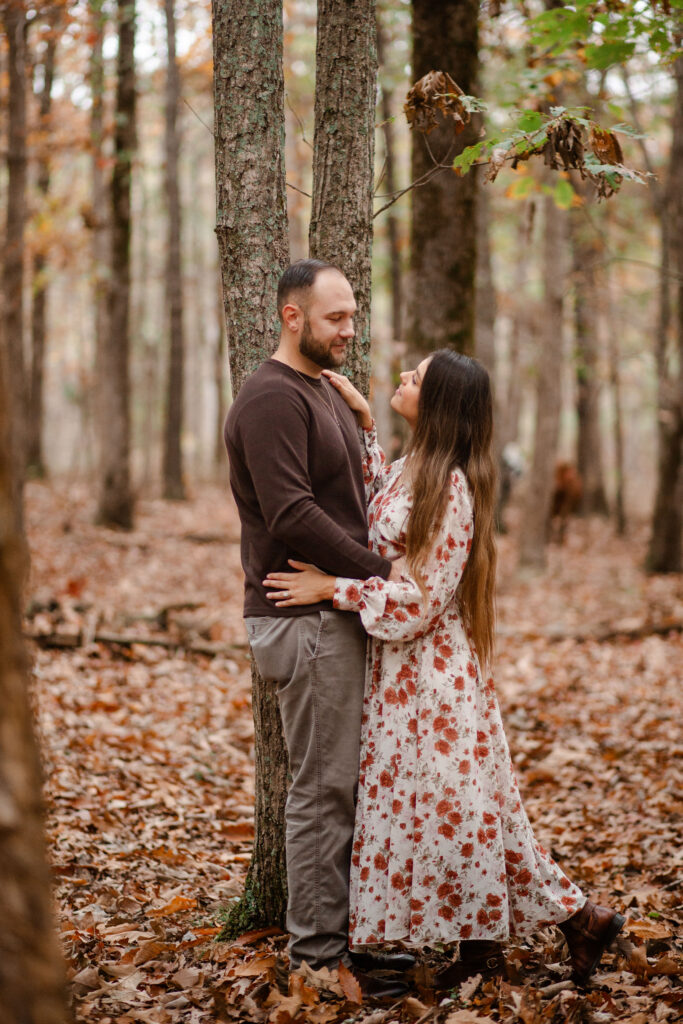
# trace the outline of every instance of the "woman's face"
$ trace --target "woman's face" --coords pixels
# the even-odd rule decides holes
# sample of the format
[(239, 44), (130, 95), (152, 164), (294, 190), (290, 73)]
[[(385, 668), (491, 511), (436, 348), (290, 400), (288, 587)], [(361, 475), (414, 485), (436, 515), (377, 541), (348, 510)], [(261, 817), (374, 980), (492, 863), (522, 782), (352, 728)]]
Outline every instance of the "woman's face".
[(391, 407), (406, 420), (411, 429), (414, 429), (417, 418), (418, 404), (422, 380), (432, 357), (426, 357), (415, 370), (400, 372), (401, 382), (391, 400)]

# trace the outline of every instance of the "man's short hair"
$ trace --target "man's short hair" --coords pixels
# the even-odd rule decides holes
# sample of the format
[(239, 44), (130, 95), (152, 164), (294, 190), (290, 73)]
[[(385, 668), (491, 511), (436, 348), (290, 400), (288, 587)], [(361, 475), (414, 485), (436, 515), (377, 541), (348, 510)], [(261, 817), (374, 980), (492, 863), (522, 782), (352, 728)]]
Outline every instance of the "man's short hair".
[(303, 298), (302, 294), (311, 289), (319, 273), (325, 270), (334, 270), (339, 273), (344, 274), (337, 266), (321, 260), (308, 258), (298, 260), (289, 266), (279, 280), (277, 294), (277, 304), (278, 314), (282, 317), (282, 310), (294, 293), (298, 293), (299, 300)]

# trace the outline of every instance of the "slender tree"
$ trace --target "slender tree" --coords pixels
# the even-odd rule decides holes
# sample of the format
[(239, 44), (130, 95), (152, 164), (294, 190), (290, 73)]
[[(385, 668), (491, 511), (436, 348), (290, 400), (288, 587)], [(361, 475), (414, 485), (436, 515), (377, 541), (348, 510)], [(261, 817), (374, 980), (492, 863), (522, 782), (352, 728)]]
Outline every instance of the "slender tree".
[(130, 529), (133, 523), (133, 498), (130, 479), (129, 308), (130, 290), (131, 190), (132, 165), (136, 139), (135, 117), (136, 111), (136, 79), (134, 57), (135, 27), (135, 0), (117, 0), (118, 31), (117, 82), (115, 119), (114, 162), (111, 183), (111, 256), (107, 314), (107, 333), (99, 368), (100, 483), (97, 519), (102, 524)]
[(562, 265), (562, 255), (566, 246), (566, 216), (555, 204), (552, 196), (546, 196), (543, 203), (544, 215), (543, 265), (544, 271), (544, 331), (538, 359), (534, 452), (525, 501), (520, 542), (520, 567), (537, 571), (545, 567), (545, 552), (553, 483), (553, 473), (558, 441), (561, 400), (563, 301), (565, 274)]
[(0, 351), (0, 919), (0, 1001), (3, 1024), (63, 1024), (66, 1019), (64, 970), (54, 930), (50, 876), (46, 860), (42, 815), (40, 767), (28, 694), (28, 662), (22, 639), (21, 616), (21, 595), (27, 560), (27, 548), (16, 522), (8, 393), (7, 353)]
[(0, 11), (7, 38), (9, 75), (7, 161), (8, 170), (5, 245), (2, 278), (4, 301), (4, 327), (1, 340), (6, 355), (9, 384), (8, 393), (11, 409), (14, 467), (13, 478), (15, 511), (18, 525), (23, 522), (22, 500), (26, 453), (26, 419), (27, 389), (24, 348), (23, 275), (27, 172), (26, 135), (27, 80), (26, 71), (26, 12), (24, 0), (3, 0)]
[[(217, 233), (229, 345), (230, 372), (235, 395), (245, 380), (276, 347), (278, 335), (275, 299), (278, 279), (289, 261), (284, 163), (284, 105), (282, 0), (213, 0), (213, 21), (216, 177), (217, 189)], [(232, 911), (229, 928), (233, 933), (264, 923), (283, 925), (286, 907), (286, 866), (284, 840), (284, 806), (286, 795), (287, 757), (276, 695), (253, 670), (252, 689), (255, 730), (255, 844), (243, 898)]]
[(180, 142), (177, 124), (180, 95), (180, 78), (176, 55), (175, 0), (165, 0), (167, 47), (166, 112), (165, 144), (166, 148), (166, 166), (165, 183), (168, 217), (168, 232), (166, 278), (166, 304), (169, 316), (169, 345), (163, 465), (163, 496), (172, 499), (184, 499), (185, 493), (183, 480), (181, 439), (183, 419), (184, 351), (183, 322), (183, 288), (181, 258), (181, 209), (178, 172)]
[(345, 365), (358, 387), (367, 394), (370, 374), (370, 311), (375, 104), (377, 72), (376, 41), (376, 13), (374, 0), (348, 0), (343, 5), (334, 0), (318, 0), (314, 150), (313, 159), (313, 195), (309, 240), (310, 256), (327, 260), (341, 267), (352, 286), (358, 306), (355, 322), (356, 333)]
[(97, 436), (101, 437), (106, 430), (106, 423), (99, 397), (100, 390), (106, 387), (105, 369), (105, 353), (107, 333), (107, 281), (109, 257), (109, 220), (107, 200), (108, 196), (104, 170), (104, 91), (105, 87), (103, 49), (106, 21), (103, 0), (89, 0), (90, 27), (93, 41), (90, 52), (89, 75), (91, 101), (89, 135), (91, 167), (91, 207), (86, 222), (92, 232), (93, 296), (94, 320), (96, 400), (93, 412)]
[[(392, 209), (386, 215), (386, 230), (389, 253), (392, 336), (396, 341), (402, 338), (403, 289), (398, 220)], [(390, 196), (397, 192), (396, 160), (392, 108), (392, 94), (388, 80), (389, 76), (384, 74), (381, 85), (381, 115), (384, 146), (383, 190)], [(385, 64), (387, 50), (382, 23), (378, 11), (377, 28), (377, 46), (378, 60), (380, 68)]]
[[(32, 475), (41, 477), (45, 475), (42, 440), (44, 395), (44, 367), (46, 340), (47, 275), (47, 254), (43, 245), (39, 243), (33, 257), (33, 279), (31, 325), (31, 366), (27, 426), (27, 466)], [(57, 38), (56, 19), (54, 11), (51, 18), (42, 70), (42, 85), (39, 98), (40, 152), (38, 163), (37, 186), (42, 203), (46, 203), (50, 182), (50, 163), (48, 145), (48, 136), (50, 125), (52, 89), (54, 77)]]
[[(407, 339), (414, 351), (422, 353), (445, 346), (474, 354), (477, 177), (473, 173), (459, 177), (447, 168), (412, 192), (409, 304), (407, 314)], [(479, 3), (475, 0), (413, 0), (413, 79), (418, 80), (431, 70), (447, 72), (466, 94), (475, 93), (478, 71), (478, 25)], [(448, 164), (466, 146), (476, 142), (476, 128), (472, 124), (455, 138), (450, 124), (437, 126), (428, 136), (413, 132), (412, 179), (417, 181), (438, 162)]]
[[(577, 466), (583, 485), (581, 513), (607, 515), (609, 511), (605, 490), (602, 453), (602, 434), (600, 420), (600, 400), (602, 388), (600, 363), (601, 359), (601, 339), (598, 322), (598, 270), (602, 257), (602, 241), (592, 225), (586, 221), (585, 207), (571, 210), (569, 219), (573, 264), (574, 304), (574, 354), (576, 379), (577, 439)], [(584, 204), (590, 201), (586, 190), (577, 185), (577, 189), (583, 193)]]
[[(679, 572), (683, 571), (682, 544), (683, 518), (683, 237), (683, 93), (683, 56), (674, 62), (674, 105), (672, 121), (672, 144), (667, 192), (659, 195), (662, 247), (660, 285), (660, 309), (657, 332), (656, 356), (658, 379), (658, 444), (657, 483), (647, 564), (652, 572)], [(677, 340), (677, 372), (670, 367), (668, 330), (672, 320), (669, 278), (671, 271), (677, 282), (675, 333)]]

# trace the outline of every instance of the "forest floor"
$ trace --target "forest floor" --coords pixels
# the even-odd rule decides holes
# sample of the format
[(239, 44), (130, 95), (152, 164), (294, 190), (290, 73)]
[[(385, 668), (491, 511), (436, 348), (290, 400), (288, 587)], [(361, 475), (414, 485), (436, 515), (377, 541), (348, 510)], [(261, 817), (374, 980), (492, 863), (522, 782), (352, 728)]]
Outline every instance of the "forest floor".
[(242, 623), (237, 516), (224, 490), (202, 487), (188, 503), (139, 501), (135, 531), (121, 534), (92, 525), (93, 504), (86, 487), (32, 483), (26, 498), (32, 565), (27, 631), (34, 636), (35, 702), (45, 765), (50, 856), (56, 881), (59, 923), (77, 1021), (125, 1024), (207, 1024), (215, 1021), (408, 1022), (627, 1022), (635, 1024), (683, 1019), (682, 862), (683, 807), (681, 689), (683, 678), (683, 579), (646, 576), (641, 570), (648, 530), (637, 525), (621, 540), (604, 521), (572, 521), (564, 547), (551, 547), (549, 571), (541, 578), (520, 581), (515, 570), (515, 530), (501, 539), (497, 690), (528, 814), (540, 840), (593, 899), (616, 906), (629, 917), (624, 934), (585, 992), (572, 986), (559, 931), (550, 928), (529, 941), (512, 941), (506, 951), (509, 980), (483, 983), (476, 977), (446, 999), (433, 994), (428, 961), (418, 970), (410, 996), (386, 1008), (357, 1003), (350, 980), (311, 974), (286, 980), (285, 935), (250, 934), (232, 942), (216, 941), (227, 905), (241, 890), (253, 839), (253, 728), (250, 710), (250, 675)]

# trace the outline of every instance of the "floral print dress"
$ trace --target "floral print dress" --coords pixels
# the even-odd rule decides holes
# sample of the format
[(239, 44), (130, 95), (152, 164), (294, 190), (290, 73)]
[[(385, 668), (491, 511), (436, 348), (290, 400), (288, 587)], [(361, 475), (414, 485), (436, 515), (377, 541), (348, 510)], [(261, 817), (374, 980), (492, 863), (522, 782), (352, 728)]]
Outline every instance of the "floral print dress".
[[(485, 680), (461, 619), (457, 590), (471, 545), (473, 529), (472, 499), (464, 473), (456, 469), (451, 476), (447, 510), (423, 573), (429, 599), (426, 607), (416, 581), (404, 574), (402, 581), (337, 579), (334, 607), (358, 612), (371, 639), (363, 721), (359, 789), (350, 886), (350, 944), (355, 947), (398, 940), (416, 946), (470, 939), (501, 940), (568, 919), (586, 900), (535, 839), (520, 798), (491, 677)], [(401, 477), (403, 459), (386, 468), (373, 430), (362, 432), (372, 548), (391, 559), (405, 554), (405, 531), (412, 498)]]

